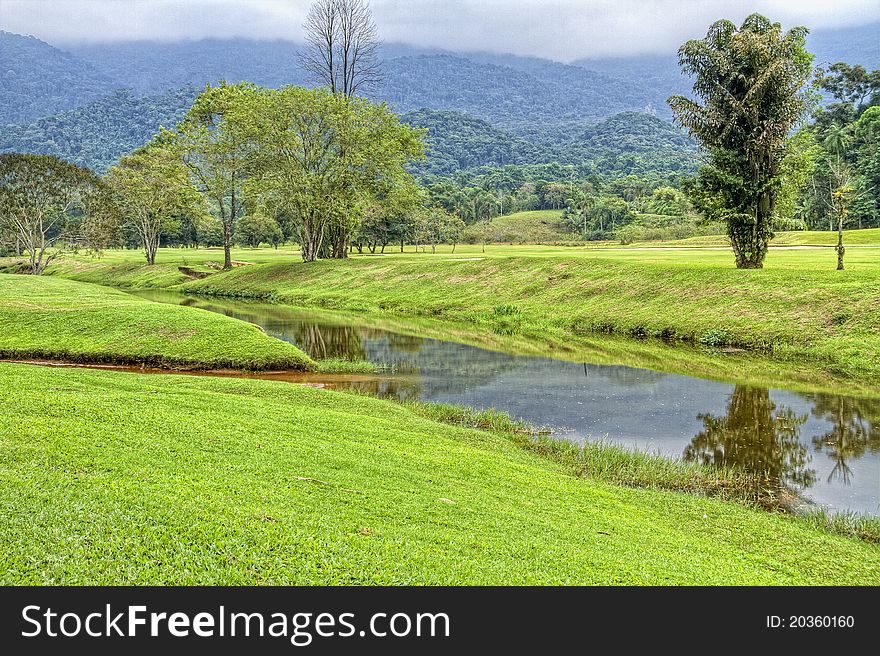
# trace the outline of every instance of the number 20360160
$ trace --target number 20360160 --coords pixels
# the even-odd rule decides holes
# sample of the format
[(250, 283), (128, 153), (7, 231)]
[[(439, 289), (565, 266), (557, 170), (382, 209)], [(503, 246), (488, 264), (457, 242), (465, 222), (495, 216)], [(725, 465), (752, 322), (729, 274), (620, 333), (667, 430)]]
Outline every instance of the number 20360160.
[(769, 614), (766, 618), (766, 628), (835, 628), (842, 629), (854, 627), (855, 621), (853, 616), (805, 615), (795, 615), (784, 617)]

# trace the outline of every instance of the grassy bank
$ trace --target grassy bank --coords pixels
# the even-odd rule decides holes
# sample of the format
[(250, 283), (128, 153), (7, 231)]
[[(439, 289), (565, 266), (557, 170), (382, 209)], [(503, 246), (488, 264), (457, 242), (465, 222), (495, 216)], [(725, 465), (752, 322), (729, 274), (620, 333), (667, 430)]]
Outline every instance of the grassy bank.
[(537, 338), (563, 345), (573, 336), (603, 333), (634, 337), (656, 337), (714, 348), (739, 348), (769, 353), (789, 361), (808, 359), (813, 367), (836, 375), (867, 380), (880, 380), (880, 296), (876, 270), (835, 272), (804, 269), (771, 269), (745, 271), (702, 264), (693, 267), (597, 257), (578, 259), (546, 258), (495, 258), (475, 261), (433, 258), (411, 259), (358, 259), (345, 262), (281, 263), (250, 266), (182, 285), (184, 290), (207, 294), (269, 298), (291, 304), (357, 311), (426, 317), (466, 323), (487, 332)]
[(316, 365), (296, 347), (268, 336), (256, 326), (202, 310), (153, 303), (110, 288), (55, 278), (18, 275), (0, 275), (0, 357), (7, 359), (41, 359), (89, 363), (143, 365), (154, 367), (261, 369), (312, 369)]
[[(487, 336), (543, 343), (550, 350), (592, 349), (595, 336), (661, 337), (670, 342), (718, 350), (741, 349), (765, 354), (786, 369), (809, 370), (795, 373), (795, 380), (827, 381), (846, 380), (874, 392), (880, 379), (880, 341), (876, 327), (880, 322), (880, 294), (876, 282), (880, 273), (880, 248), (851, 249), (848, 271), (836, 272), (834, 249), (778, 250), (769, 253), (765, 269), (744, 271), (733, 268), (729, 251), (705, 249), (659, 250), (488, 246), (484, 256), (477, 247), (459, 247), (455, 255), (446, 252), (435, 255), (410, 253), (301, 264), (294, 252), (263, 249), (235, 253), (253, 264), (195, 281), (177, 271), (184, 258), (192, 267), (217, 255), (207, 251), (163, 251), (156, 267), (143, 267), (132, 252), (111, 252), (99, 260), (66, 260), (52, 272), (79, 280), (133, 288), (173, 288), (205, 294), (274, 300), (289, 304), (348, 311), (376, 317), (445, 321)], [(648, 358), (663, 362), (662, 349), (652, 348)]]
[(403, 584), (483, 583), (488, 584), (871, 584), (880, 579), (880, 551), (870, 544), (830, 534), (796, 518), (752, 510), (737, 504), (671, 492), (615, 486), (593, 478), (584, 479), (569, 465), (526, 450), (499, 434), (437, 423), (400, 405), (369, 398), (264, 381), (145, 375), (0, 364), (0, 403), (17, 411), (0, 414), (0, 518), (0, 583)]

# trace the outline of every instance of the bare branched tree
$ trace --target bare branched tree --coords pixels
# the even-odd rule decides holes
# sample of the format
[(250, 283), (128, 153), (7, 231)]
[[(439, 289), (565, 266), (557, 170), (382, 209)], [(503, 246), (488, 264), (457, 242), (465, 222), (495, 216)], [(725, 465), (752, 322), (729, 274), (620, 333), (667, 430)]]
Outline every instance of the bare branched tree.
[(384, 80), (379, 55), (380, 40), (370, 7), (364, 0), (316, 0), (310, 8), (304, 27), (306, 34), (306, 47), (300, 54), (299, 65), (310, 74), (317, 83), (328, 86), (334, 94), (353, 96), (375, 88)]

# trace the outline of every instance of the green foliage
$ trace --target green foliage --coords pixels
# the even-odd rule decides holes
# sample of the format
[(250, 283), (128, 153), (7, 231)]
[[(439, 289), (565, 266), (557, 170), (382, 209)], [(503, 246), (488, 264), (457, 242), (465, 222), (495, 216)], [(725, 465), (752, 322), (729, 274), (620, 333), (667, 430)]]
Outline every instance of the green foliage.
[(35, 275), (42, 274), (48, 264), (63, 251), (79, 246), (100, 247), (106, 234), (93, 228), (101, 226), (91, 220), (91, 202), (97, 194), (99, 181), (91, 171), (52, 156), (10, 153), (0, 155), (0, 242), (17, 255), (27, 255), (28, 271)]
[(248, 193), (275, 212), (290, 218), (296, 226), (303, 259), (311, 262), (321, 256), (326, 239), (330, 255), (344, 258), (351, 238), (369, 208), (384, 205), (387, 212), (399, 214), (418, 197), (414, 181), (405, 168), (409, 162), (422, 156), (421, 132), (401, 123), (387, 107), (359, 98), (347, 98), (322, 89), (309, 90), (297, 87), (286, 87), (277, 91), (262, 90), (241, 119), (251, 121), (250, 143), (255, 144), (252, 175), (248, 182)]
[(153, 265), (162, 235), (181, 230), (181, 217), (189, 217), (189, 221), (194, 223), (206, 214), (203, 200), (190, 183), (189, 172), (183, 161), (180, 151), (172, 141), (158, 139), (153, 142), (122, 158), (119, 164), (111, 168), (105, 178), (105, 182), (114, 215), (118, 215), (124, 228), (137, 236), (149, 265)]
[(738, 268), (761, 268), (772, 233), (772, 223), (787, 135), (805, 111), (805, 97), (801, 90), (810, 75), (811, 56), (805, 49), (806, 28), (796, 27), (783, 34), (781, 26), (758, 14), (751, 14), (738, 29), (731, 21), (719, 21), (712, 25), (705, 39), (688, 41), (679, 51), (680, 62), (686, 74), (695, 76), (694, 92), (703, 104), (682, 96), (673, 96), (669, 101), (678, 121), (699, 141), (710, 155), (710, 164), (701, 170), (697, 185), (702, 190), (696, 197), (696, 204), (704, 209), (711, 208), (710, 217), (725, 219)]
[(222, 82), (217, 87), (208, 86), (196, 99), (181, 123), (167, 136), (182, 153), (193, 182), (209, 203), (220, 224), (224, 249), (224, 269), (231, 268), (230, 250), (236, 225), (244, 210), (244, 185), (253, 152), (253, 146), (250, 140), (253, 121), (250, 114), (259, 88), (249, 82), (232, 85)]
[(435, 252), (438, 244), (445, 243), (457, 244), (461, 239), (465, 228), (465, 223), (458, 217), (445, 211), (441, 208), (434, 207), (426, 210), (418, 216), (415, 231), (415, 235), (411, 238), (417, 243), (425, 243), (431, 246), (432, 252)]
[(283, 233), (277, 221), (261, 211), (255, 211), (246, 215), (239, 221), (236, 234), (237, 242), (244, 246), (255, 248), (264, 243), (278, 246), (283, 240)]

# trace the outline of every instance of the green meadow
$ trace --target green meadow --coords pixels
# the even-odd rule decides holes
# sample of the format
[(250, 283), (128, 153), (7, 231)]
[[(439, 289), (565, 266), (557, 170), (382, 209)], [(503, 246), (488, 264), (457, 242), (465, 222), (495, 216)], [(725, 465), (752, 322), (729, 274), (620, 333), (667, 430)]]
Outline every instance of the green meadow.
[(267, 381), (136, 374), (0, 364), (0, 403), (17, 411), (0, 415), (0, 469), (4, 482), (0, 495), (0, 582), (7, 584), (870, 584), (880, 581), (880, 550), (869, 543), (833, 534), (799, 518), (752, 509), (736, 503), (687, 494), (617, 485), (581, 475), (574, 467), (523, 448), (502, 433), (441, 424), (401, 405), (355, 395)]

